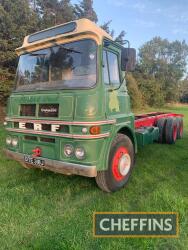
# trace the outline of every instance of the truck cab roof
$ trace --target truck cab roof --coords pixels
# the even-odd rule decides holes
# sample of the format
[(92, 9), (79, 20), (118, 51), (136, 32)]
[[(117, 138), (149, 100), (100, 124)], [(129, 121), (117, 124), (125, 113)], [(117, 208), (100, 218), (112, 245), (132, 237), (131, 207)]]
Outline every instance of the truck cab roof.
[(35, 33), (27, 36), (24, 39), (22, 47), (20, 47), (16, 49), (16, 53), (19, 55), (46, 48), (55, 45), (65, 43), (72, 41), (74, 41), (86, 38), (94, 39), (98, 45), (102, 44), (104, 38), (108, 39), (113, 40), (111, 36), (101, 28), (98, 26), (93, 22), (85, 18), (84, 18), (82, 19), (81, 19), (70, 22), (52, 27)]

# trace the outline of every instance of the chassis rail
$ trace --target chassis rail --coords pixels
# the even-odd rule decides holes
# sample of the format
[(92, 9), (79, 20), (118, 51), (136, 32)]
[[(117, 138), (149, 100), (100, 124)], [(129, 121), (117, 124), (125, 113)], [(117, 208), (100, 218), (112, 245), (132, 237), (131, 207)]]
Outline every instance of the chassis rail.
[(135, 117), (135, 129), (137, 129), (143, 127), (156, 126), (157, 121), (162, 118), (169, 117), (183, 117), (183, 115), (181, 114), (170, 113), (160, 112), (151, 112), (153, 113), (149, 113), (137, 115)]

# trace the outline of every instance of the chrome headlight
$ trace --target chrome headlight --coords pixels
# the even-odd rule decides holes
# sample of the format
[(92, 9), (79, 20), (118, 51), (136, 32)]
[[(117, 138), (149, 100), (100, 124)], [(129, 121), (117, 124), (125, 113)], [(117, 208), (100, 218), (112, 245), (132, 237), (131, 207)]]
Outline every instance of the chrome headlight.
[(12, 146), (16, 147), (18, 144), (18, 138), (14, 137), (12, 140)]
[(64, 146), (64, 155), (68, 157), (71, 157), (73, 154), (74, 153), (74, 149), (72, 145), (68, 144)]
[(6, 144), (9, 145), (11, 145), (12, 141), (11, 137), (9, 136), (7, 136), (6, 140)]
[(80, 159), (84, 159), (85, 157), (85, 152), (84, 148), (80, 147), (77, 147), (75, 150), (75, 154), (76, 158)]

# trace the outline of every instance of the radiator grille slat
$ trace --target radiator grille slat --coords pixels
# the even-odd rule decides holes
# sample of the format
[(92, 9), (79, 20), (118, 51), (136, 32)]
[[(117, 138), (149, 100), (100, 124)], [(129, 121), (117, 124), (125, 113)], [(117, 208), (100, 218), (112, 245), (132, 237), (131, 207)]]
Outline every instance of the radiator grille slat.
[(21, 104), (20, 109), (20, 116), (36, 116), (36, 104)]

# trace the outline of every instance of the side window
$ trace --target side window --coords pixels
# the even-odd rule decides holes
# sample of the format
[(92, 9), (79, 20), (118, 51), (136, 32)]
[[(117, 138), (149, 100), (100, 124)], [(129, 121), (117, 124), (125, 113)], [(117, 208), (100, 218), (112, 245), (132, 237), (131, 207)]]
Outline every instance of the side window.
[(108, 85), (111, 84), (119, 84), (120, 82), (120, 78), (118, 60), (118, 56), (114, 53), (107, 51), (104, 50), (103, 53), (103, 75), (104, 83)]
[(110, 84), (109, 77), (108, 69), (107, 58), (107, 52), (105, 51), (103, 51), (103, 75), (104, 83), (106, 84)]
[(120, 82), (119, 66), (118, 63), (118, 56), (116, 54), (109, 52), (107, 52), (108, 58), (109, 71), (110, 75), (110, 80), (111, 84), (119, 84)]

